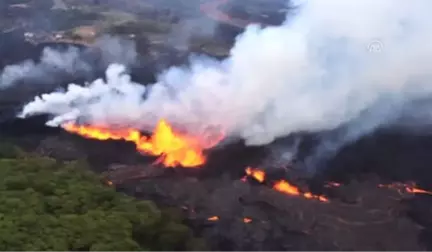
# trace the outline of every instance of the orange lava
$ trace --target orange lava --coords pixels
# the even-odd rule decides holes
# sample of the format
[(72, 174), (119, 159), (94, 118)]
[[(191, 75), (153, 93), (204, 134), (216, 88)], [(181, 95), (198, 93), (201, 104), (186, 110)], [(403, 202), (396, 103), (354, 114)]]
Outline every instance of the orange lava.
[(412, 194), (423, 194), (432, 195), (432, 192), (423, 189), (417, 188), (415, 183), (408, 183), (404, 184), (404, 183), (395, 182), (395, 183), (384, 185), (385, 184), (381, 184), (377, 185), (380, 187), (384, 187), (398, 190), (400, 192), (404, 191), (404, 192)]
[(425, 194), (432, 195), (432, 192), (430, 191), (428, 191), (421, 189), (413, 187), (407, 187), (405, 188), (408, 193), (421, 194)]
[(259, 182), (261, 182), (261, 183), (265, 181), (265, 172), (262, 170), (256, 169), (249, 167), (247, 167), (245, 171), (247, 176), (252, 177)]
[(294, 186), (293, 186), (286, 181), (285, 180), (281, 180), (277, 182), (273, 185), (273, 187), (274, 189), (280, 192), (291, 195), (298, 196), (300, 195), (300, 192), (298, 188)]
[(315, 195), (309, 192), (303, 193), (296, 187), (292, 185), (288, 182), (284, 180), (280, 180), (273, 185), (273, 188), (278, 191), (289, 195), (298, 196), (302, 196), (305, 198), (318, 200), (322, 202), (329, 202), (329, 200), (325, 197), (321, 195)]
[(244, 219), (243, 217), (243, 222), (247, 224), (248, 223), (252, 222), (252, 219), (245, 217)]
[(218, 221), (219, 219), (219, 217), (217, 216), (214, 216), (210, 217), (206, 220), (211, 221)]
[[(203, 151), (202, 143), (197, 139), (176, 133), (168, 123), (164, 120), (160, 120), (155, 128), (152, 136), (150, 137), (143, 136), (137, 129), (111, 129), (104, 127), (69, 124), (61, 125), (66, 131), (80, 135), (87, 138), (102, 140), (122, 140), (134, 143), (139, 152), (155, 156), (160, 156), (160, 158), (157, 162), (169, 167), (181, 166), (184, 167), (196, 167), (204, 164), (206, 160)], [(207, 144), (206, 148), (209, 148), (216, 144), (216, 140), (215, 143)]]
[[(282, 193), (294, 196), (301, 196), (305, 198), (310, 199), (318, 200), (322, 202), (329, 202), (329, 200), (325, 197), (321, 195), (315, 195), (309, 192), (305, 193), (301, 192), (299, 188), (295, 186), (290, 184), (288, 181), (284, 180), (280, 180), (273, 184), (273, 189)], [(245, 171), (247, 175), (240, 179), (242, 180), (241, 181), (245, 182), (247, 181), (247, 177), (251, 177), (258, 181), (259, 182), (263, 183), (265, 180), (266, 176), (265, 171), (255, 168), (247, 167)]]

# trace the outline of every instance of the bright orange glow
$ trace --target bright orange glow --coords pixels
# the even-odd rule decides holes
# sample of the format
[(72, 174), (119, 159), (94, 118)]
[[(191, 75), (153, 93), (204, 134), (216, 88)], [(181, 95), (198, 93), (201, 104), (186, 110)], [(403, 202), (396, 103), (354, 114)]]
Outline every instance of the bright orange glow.
[[(278, 191), (286, 194), (298, 196), (300, 193), (299, 189), (297, 187), (293, 186), (286, 181), (282, 180), (280, 180), (274, 184), (273, 188)], [(304, 196), (307, 198), (308, 198), (308, 196)]]
[(243, 222), (247, 224), (248, 223), (252, 222), (252, 219), (245, 217), (243, 220)]
[(430, 191), (428, 191), (421, 189), (413, 187), (407, 187), (406, 190), (407, 192), (417, 194), (415, 193), (420, 194), (425, 194), (432, 195), (432, 192)]
[[(279, 180), (273, 185), (273, 189), (282, 193), (295, 196), (303, 196), (304, 198), (318, 200), (323, 202), (327, 202), (329, 201), (326, 197), (319, 195), (315, 195), (309, 192), (304, 193), (299, 190), (300, 189), (295, 186), (290, 184), (288, 181), (284, 180)], [(246, 174), (247, 175), (243, 177), (242, 176), (241, 181), (245, 182), (247, 181), (247, 177), (251, 177), (261, 183), (265, 182), (266, 176), (265, 170), (261, 170), (256, 168), (247, 167), (245, 170)]]
[(264, 182), (265, 178), (265, 172), (261, 170), (252, 168), (251, 167), (247, 167), (245, 171), (247, 176), (253, 177), (253, 178), (259, 182)]
[(322, 202), (329, 202), (329, 200), (325, 197), (321, 195), (315, 195), (310, 192), (303, 193), (296, 187), (292, 185), (288, 182), (284, 180), (280, 180), (273, 185), (273, 189), (274, 189), (282, 193), (295, 196), (302, 196), (307, 199), (313, 199), (318, 200)]
[(391, 184), (386, 185), (382, 184), (379, 184), (378, 187), (384, 187), (398, 190), (400, 192), (404, 191), (404, 192), (412, 194), (423, 194), (432, 195), (432, 192), (423, 189), (417, 188), (415, 183), (407, 183), (405, 184), (403, 183), (396, 182)]
[(70, 124), (66, 124), (62, 126), (66, 131), (80, 135), (87, 138), (102, 140), (124, 140), (129, 142), (133, 142), (136, 146), (137, 150), (143, 153), (160, 157), (157, 162), (169, 167), (181, 166), (186, 167), (196, 167), (204, 164), (206, 160), (203, 152), (204, 148), (210, 148), (217, 144), (222, 138), (221, 136), (208, 143), (203, 147), (201, 142), (194, 138), (187, 136), (175, 133), (171, 126), (164, 120), (160, 120), (154, 130), (153, 135), (149, 138), (141, 134), (138, 130), (132, 129), (110, 129), (105, 127), (89, 126)]
[(210, 217), (206, 220), (211, 221), (218, 221), (219, 219), (219, 217), (217, 216), (214, 216)]
[(325, 197), (321, 195), (319, 195), (318, 198), (319, 201), (325, 202), (329, 202), (328, 198)]

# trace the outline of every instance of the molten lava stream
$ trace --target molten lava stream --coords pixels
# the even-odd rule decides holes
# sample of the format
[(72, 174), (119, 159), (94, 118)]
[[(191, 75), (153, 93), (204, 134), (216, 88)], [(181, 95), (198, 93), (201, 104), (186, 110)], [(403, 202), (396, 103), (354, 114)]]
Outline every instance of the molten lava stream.
[(328, 202), (329, 200), (325, 197), (321, 195), (315, 195), (310, 192), (303, 193), (296, 187), (292, 185), (288, 182), (284, 180), (280, 180), (273, 185), (273, 189), (274, 189), (280, 192), (290, 195), (298, 196), (302, 196), (305, 198), (310, 199), (314, 199), (318, 200), (322, 202)]
[(423, 189), (417, 188), (415, 183), (405, 183), (407, 184), (401, 183), (396, 182), (394, 183), (385, 185), (383, 184), (379, 184), (378, 187), (383, 187), (387, 188), (394, 189), (398, 190), (399, 192), (403, 191), (407, 193), (414, 194), (421, 194), (432, 195), (432, 191), (428, 191)]
[(246, 176), (252, 177), (253, 178), (259, 182), (262, 183), (265, 181), (265, 172), (261, 170), (252, 168), (251, 167), (247, 167), (245, 171), (246, 172)]
[(219, 219), (219, 217), (217, 216), (213, 216), (206, 219), (209, 221), (218, 221)]
[[(308, 192), (304, 193), (299, 190), (299, 188), (292, 185), (287, 181), (285, 180), (279, 180), (273, 185), (273, 189), (282, 193), (294, 196), (301, 196), (308, 199), (313, 199), (318, 200), (322, 202), (328, 202), (329, 200), (325, 197), (321, 195), (315, 195), (310, 192)], [(250, 177), (261, 183), (265, 181), (266, 176), (265, 171), (259, 169), (248, 167), (245, 170), (246, 176), (241, 179), (244, 183), (245, 182), (247, 177)]]
[[(203, 153), (204, 149), (201, 142), (194, 138), (187, 136), (175, 133), (171, 126), (164, 120), (160, 120), (157, 125), (151, 137), (143, 136), (137, 129), (110, 129), (105, 127), (78, 125), (72, 123), (61, 125), (66, 131), (77, 134), (86, 138), (104, 141), (105, 140), (122, 140), (134, 143), (138, 151), (145, 154), (161, 157), (156, 162), (161, 163), (167, 167), (173, 167), (177, 166), (188, 167), (197, 167), (205, 163), (206, 159)], [(218, 143), (218, 141), (214, 140), (210, 143), (206, 144), (206, 148), (212, 147)]]

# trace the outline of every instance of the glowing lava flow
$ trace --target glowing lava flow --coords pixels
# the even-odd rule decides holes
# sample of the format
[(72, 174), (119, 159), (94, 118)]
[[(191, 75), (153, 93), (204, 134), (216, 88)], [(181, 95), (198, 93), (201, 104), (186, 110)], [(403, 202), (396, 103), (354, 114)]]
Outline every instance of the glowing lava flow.
[(206, 219), (209, 221), (218, 221), (219, 219), (219, 217), (217, 216), (213, 216)]
[(378, 187), (384, 187), (398, 190), (401, 193), (403, 191), (407, 192), (405, 193), (416, 194), (423, 194), (432, 195), (432, 193), (431, 191), (427, 191), (416, 187), (415, 183), (407, 183), (407, 184), (395, 182), (395, 183), (390, 184), (386, 185), (382, 184), (379, 184)]
[(329, 200), (325, 197), (321, 195), (315, 195), (309, 192), (303, 193), (296, 187), (292, 185), (288, 182), (284, 180), (280, 180), (273, 185), (273, 189), (277, 190), (277, 191), (290, 195), (298, 196), (302, 196), (305, 198), (310, 199), (314, 199), (318, 200), (322, 202), (328, 202)]
[[(280, 180), (273, 184), (273, 189), (282, 193), (294, 196), (301, 196), (308, 199), (313, 199), (318, 200), (322, 202), (328, 202), (329, 200), (325, 197), (321, 195), (315, 195), (309, 192), (304, 193), (300, 191), (298, 187), (291, 185), (288, 181), (284, 180)], [(248, 167), (245, 169), (246, 176), (241, 179), (241, 180), (245, 182), (247, 177), (250, 177), (256, 180), (262, 184), (265, 180), (266, 176), (265, 171), (259, 169)]]
[(200, 143), (195, 139), (177, 134), (173, 130), (169, 124), (162, 119), (157, 125), (152, 136), (150, 137), (143, 136), (138, 130), (132, 129), (110, 129), (105, 127), (90, 126), (70, 124), (61, 125), (66, 131), (80, 135), (87, 138), (102, 140), (122, 140), (134, 143), (138, 151), (151, 155), (160, 156), (159, 162), (168, 167), (180, 166), (187, 167), (196, 167), (204, 164), (206, 160), (203, 153), (203, 149)]
[(273, 185), (273, 188), (278, 191), (287, 194), (297, 196), (301, 195), (301, 194), (298, 188), (294, 186), (293, 186), (286, 181), (284, 180), (280, 180)]
[(252, 177), (259, 182), (262, 183), (265, 181), (265, 172), (261, 170), (252, 168), (251, 167), (247, 167), (245, 171), (246, 172), (246, 176)]

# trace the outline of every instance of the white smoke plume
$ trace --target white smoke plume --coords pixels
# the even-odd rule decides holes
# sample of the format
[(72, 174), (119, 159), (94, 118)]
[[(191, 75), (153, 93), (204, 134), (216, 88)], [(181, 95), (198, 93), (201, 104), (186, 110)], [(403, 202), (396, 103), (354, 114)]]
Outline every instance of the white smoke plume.
[(119, 37), (115, 37), (106, 35), (102, 36), (96, 40), (93, 46), (99, 49), (99, 53), (101, 54), (101, 59), (103, 64), (108, 65), (113, 62), (121, 64), (128, 66), (132, 65), (137, 62), (138, 56), (136, 49), (136, 45), (134, 41), (126, 39)]
[(17, 81), (26, 78), (36, 79), (43, 78), (47, 76), (54, 71), (62, 71), (71, 74), (83, 71), (87, 71), (91, 66), (80, 60), (80, 53), (78, 48), (74, 47), (69, 47), (67, 50), (61, 51), (48, 47), (43, 50), (39, 63), (31, 60), (24, 61), (18, 64), (6, 66), (0, 74), (0, 89), (9, 87)]
[(428, 0), (399, 1), (387, 0), (310, 0), (301, 3), (298, 13), (281, 26), (262, 28), (251, 24), (237, 39), (228, 59), (220, 61), (200, 57), (191, 59), (190, 66), (170, 68), (160, 75), (157, 82), (146, 87), (132, 82), (121, 65), (111, 65), (107, 70), (107, 81), (98, 80), (83, 87), (73, 84), (64, 92), (56, 92), (38, 97), (24, 107), (21, 116), (25, 117), (42, 113), (54, 115), (49, 125), (59, 125), (68, 121), (77, 121), (82, 118), (88, 123), (129, 126), (148, 130), (161, 118), (182, 126), (195, 135), (216, 127), (223, 129), (227, 135), (242, 138), (250, 145), (268, 144), (277, 138), (300, 132), (318, 132), (335, 129), (344, 125), (351, 125), (347, 134), (352, 137), (365, 133), (380, 125), (388, 123), (406, 106), (411, 106), (413, 101), (430, 97), (432, 93), (432, 16), (428, 13), (432, 6), (432, 2)]
[(123, 39), (119, 37), (103, 36), (96, 40), (93, 46), (84, 50), (74, 46), (70, 46), (65, 49), (61, 49), (49, 47), (45, 47), (42, 52), (40, 59), (37, 61), (29, 60), (16, 64), (6, 66), (0, 74), (0, 89), (8, 88), (17, 82), (23, 79), (46, 81), (52, 82), (56, 79), (52, 76), (56, 73), (65, 73), (71, 75), (84, 75), (95, 70), (95, 66), (90, 63), (86, 58), (86, 53), (97, 52), (100, 63), (106, 66), (114, 62), (129, 66), (137, 62), (137, 54), (134, 41)]
[(212, 38), (217, 28), (217, 23), (205, 16), (194, 18), (190, 18), (185, 20), (181, 20), (176, 24), (172, 27), (170, 34), (168, 34), (167, 43), (172, 46), (178, 49), (187, 49), (193, 40), (202, 40), (205, 38)]

